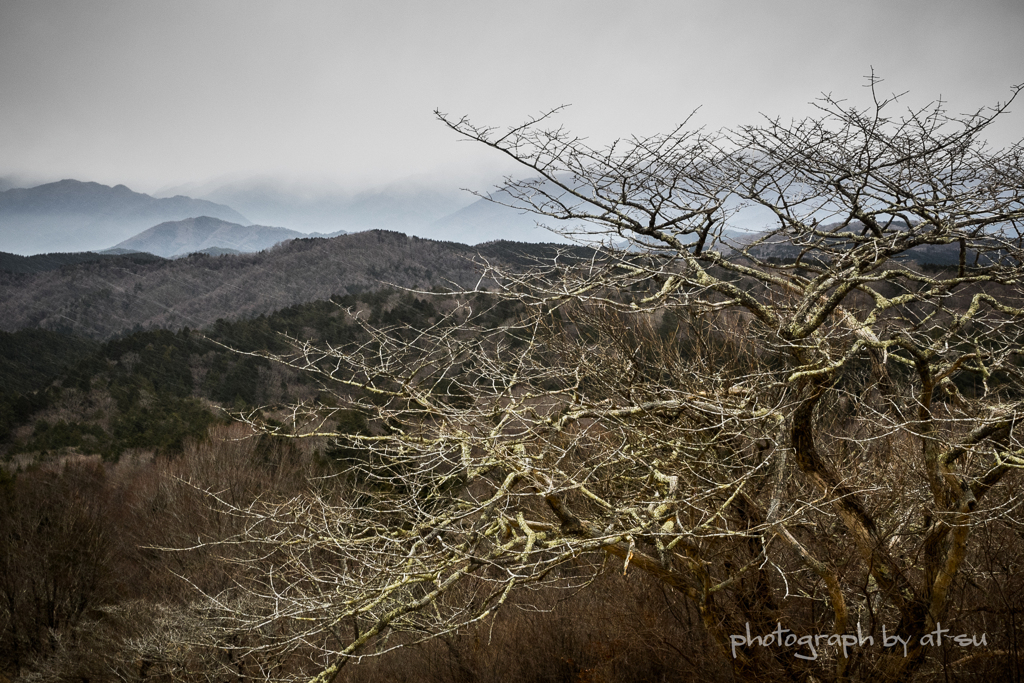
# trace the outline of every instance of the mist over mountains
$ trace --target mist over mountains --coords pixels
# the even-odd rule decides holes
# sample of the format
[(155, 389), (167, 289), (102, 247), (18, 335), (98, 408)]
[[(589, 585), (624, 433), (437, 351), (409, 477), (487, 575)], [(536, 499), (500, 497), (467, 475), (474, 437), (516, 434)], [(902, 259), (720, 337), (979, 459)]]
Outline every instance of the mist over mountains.
[(265, 180), (236, 181), (218, 185), (185, 185), (168, 188), (165, 192), (183, 193), (231, 206), (255, 222), (267, 225), (282, 225), (298, 231), (353, 232), (375, 229), (398, 231), (424, 238), (474, 244), (496, 240), (529, 241), (550, 241), (557, 238), (552, 233), (537, 229), (534, 217), (494, 203), (453, 186), (441, 186), (422, 179), (410, 179), (359, 192), (347, 192), (341, 189), (311, 190)]
[[(480, 198), (468, 192), (419, 181), (400, 182), (367, 191), (315, 190), (266, 181), (242, 181), (214, 186), (186, 185), (163, 190), (160, 197), (136, 192), (123, 185), (111, 186), (68, 179), (31, 187), (10, 187), (20, 184), (16, 177), (0, 177), (0, 252), (22, 255), (112, 250), (142, 250), (168, 257), (212, 249), (248, 252), (264, 249), (279, 241), (305, 236), (328, 236), (374, 229), (398, 231), (424, 238), (476, 244), (497, 240), (524, 241), (563, 241), (555, 234), (537, 229), (534, 217)], [(176, 238), (140, 235), (164, 224), (193, 220), (204, 217), (251, 228), (250, 234), (236, 228), (224, 230), (207, 241), (196, 224), (178, 226)], [(168, 233), (166, 225), (156, 232)]]
[(349, 232), (374, 229), (394, 230), (405, 232), (419, 228), (460, 209), (475, 200), (472, 196), (455, 188), (434, 187), (415, 182), (395, 183), (379, 188), (357, 192), (349, 192), (340, 188), (321, 190), (290, 186), (265, 180), (231, 182), (211, 188), (182, 186), (171, 191), (188, 190), (189, 195), (232, 206), (255, 222), (268, 225), (283, 225), (302, 232), (331, 232), (342, 230)]
[(2, 192), (11, 189), (19, 188), (25, 186), (17, 179), (10, 176), (0, 176), (0, 192)]
[(63, 180), (30, 188), (9, 189), (0, 193), (0, 251), (22, 254), (100, 250), (111, 246), (160, 223), (198, 216), (208, 216), (244, 225), (250, 222), (245, 216), (230, 207), (210, 201), (181, 196), (158, 198), (135, 192), (122, 184), (112, 187), (93, 182)]

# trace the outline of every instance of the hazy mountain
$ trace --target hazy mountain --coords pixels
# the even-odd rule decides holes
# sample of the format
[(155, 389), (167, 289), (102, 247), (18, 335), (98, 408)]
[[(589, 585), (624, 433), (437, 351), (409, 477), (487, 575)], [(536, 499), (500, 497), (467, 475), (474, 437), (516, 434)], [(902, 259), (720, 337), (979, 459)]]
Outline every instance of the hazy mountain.
[[(299, 230), (342, 230), (354, 232), (370, 229), (395, 230), (425, 238), (475, 244), (497, 240), (532, 241), (562, 241), (560, 237), (535, 225), (538, 217), (482, 199), (454, 186), (442, 187), (434, 179), (417, 177), (392, 183), (383, 187), (357, 192), (348, 192), (342, 189), (315, 190), (267, 180), (236, 181), (222, 184), (191, 184), (167, 188), (164, 193), (179, 192), (230, 205), (258, 223), (284, 226)], [(486, 187), (487, 181), (481, 181), (477, 186)]]
[(343, 230), (339, 230), (329, 233), (313, 232), (304, 234), (303, 237), (306, 238), (332, 238), (344, 235), (351, 234), (347, 231)]
[[(472, 203), (458, 211), (432, 222), (427, 229), (427, 236), (451, 235), (445, 238), (472, 244), (477, 244), (493, 240), (544, 241), (566, 242), (570, 239), (552, 230), (569, 231), (581, 228), (582, 221), (562, 221), (513, 207), (523, 205), (524, 201), (515, 199), (505, 191), (493, 190), (487, 198), (479, 197)], [(580, 198), (572, 196), (563, 188), (547, 180), (535, 179), (528, 182), (538, 191), (549, 193), (551, 197), (559, 197), (568, 205), (577, 207), (582, 211), (600, 213), (599, 209)], [(588, 196), (591, 189), (580, 185), (577, 189), (582, 196)], [(572, 184), (572, 178), (564, 178), (563, 183)]]
[(24, 184), (17, 178), (13, 176), (4, 176), (0, 178), (0, 192), (6, 191), (12, 189), (24, 187)]
[(168, 258), (199, 252), (209, 253), (216, 249), (215, 255), (221, 255), (227, 251), (237, 253), (257, 252), (269, 248), (282, 241), (305, 237), (303, 233), (284, 228), (255, 225), (245, 226), (206, 216), (201, 216), (178, 221), (170, 221), (159, 224), (115, 245), (112, 249), (145, 252)]
[(84, 263), (47, 272), (26, 274), (0, 273), (0, 329), (11, 331), (32, 327), (71, 332), (95, 338), (109, 338), (139, 327), (203, 328), (220, 318), (233, 319), (249, 317), (297, 304), (381, 287), (388, 284), (423, 289), (437, 285), (473, 288), (481, 277), (472, 260), (479, 254), (493, 263), (528, 267), (524, 255), (553, 257), (555, 245), (494, 243), (476, 247), (421, 239), (394, 232), (370, 231), (328, 239), (295, 239), (258, 254), (213, 257), (199, 254), (171, 261), (153, 258), (148, 262), (128, 256)]
[(85, 251), (99, 249), (124, 240), (158, 223), (205, 215), (245, 225), (250, 221), (232, 208), (217, 203), (180, 196), (159, 199), (133, 191), (123, 185), (109, 187), (98, 183), (63, 180), (26, 189), (10, 189), (0, 193), (0, 251), (27, 254), (61, 251)]
[[(542, 218), (536, 214), (521, 212), (486, 199), (479, 199), (471, 204), (453, 213), (432, 222), (421, 231), (424, 236), (434, 239), (445, 239), (468, 244), (477, 244), (497, 240), (530, 241), (562, 241), (562, 237), (537, 225)], [(547, 218), (547, 225), (557, 226), (560, 222)]]
[(380, 229), (414, 232), (436, 220), (460, 209), (473, 201), (472, 196), (455, 188), (439, 189), (423, 181), (411, 180), (398, 182), (376, 189), (352, 192), (340, 188), (324, 189), (311, 189), (268, 180), (246, 180), (212, 186), (195, 184), (169, 188), (164, 192), (182, 192), (232, 206), (257, 223), (287, 226), (301, 231), (346, 232)]
[[(735, 246), (755, 244), (758, 240), (765, 240), (749, 248), (752, 255), (762, 259), (772, 259), (793, 260), (801, 254), (802, 248), (794, 243), (785, 235), (772, 235), (766, 238), (765, 233), (751, 233), (733, 237)], [(894, 259), (899, 262), (912, 262), (934, 266), (950, 266), (959, 264), (960, 244), (955, 242), (950, 244), (923, 244), (912, 247)], [(978, 250), (971, 248), (966, 253), (967, 263), (973, 265), (977, 258), (983, 266), (992, 263), (993, 254), (979, 254)], [(863, 223), (854, 221), (839, 234), (862, 234), (865, 229)], [(899, 232), (908, 229), (907, 223), (897, 220), (892, 227)], [(840, 224), (835, 223), (821, 226), (822, 231), (836, 230)], [(839, 242), (837, 237), (836, 246), (842, 249), (850, 248), (850, 241)], [(992, 249), (997, 245), (991, 244)]]

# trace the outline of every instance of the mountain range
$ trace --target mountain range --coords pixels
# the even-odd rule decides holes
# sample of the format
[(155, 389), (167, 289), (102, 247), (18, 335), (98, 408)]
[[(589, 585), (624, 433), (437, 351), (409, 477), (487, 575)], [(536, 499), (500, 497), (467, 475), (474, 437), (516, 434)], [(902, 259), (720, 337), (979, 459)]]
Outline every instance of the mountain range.
[[(538, 226), (542, 218), (534, 214), (519, 211), (496, 202), (511, 200), (505, 195), (499, 193), (494, 196), (495, 201), (481, 198), (455, 212), (435, 220), (416, 233), (433, 239), (445, 239), (470, 244), (493, 240), (524, 241), (563, 241), (562, 236)], [(547, 218), (547, 225), (552, 225), (557, 222)]]
[(135, 192), (122, 184), (112, 187), (93, 182), (63, 180), (30, 188), (9, 189), (0, 193), (0, 251), (22, 254), (53, 252), (91, 251), (109, 247), (160, 223), (200, 216), (208, 216), (247, 226), (250, 220), (230, 207), (210, 201), (181, 196), (158, 198)]
[[(534, 217), (458, 190), (438, 188), (421, 181), (396, 183), (380, 188), (354, 193), (337, 190), (313, 192), (270, 182), (241, 182), (214, 187), (180, 186), (165, 192), (206, 192), (201, 200), (181, 194), (157, 197), (135, 192), (123, 185), (111, 186), (69, 179), (28, 188), (8, 188), (18, 180), (0, 177), (0, 252), (25, 255), (49, 253), (143, 249), (141, 243), (153, 243), (153, 234), (140, 241), (132, 241), (143, 232), (164, 224), (206, 217), (241, 226), (254, 225), (251, 237), (236, 229), (222, 233), (211, 243), (182, 241), (172, 245), (173, 239), (147, 251), (168, 256), (212, 249), (254, 252), (276, 242), (271, 231), (279, 229), (282, 240), (302, 236), (320, 236), (372, 229), (394, 230), (426, 238), (477, 244), (497, 240), (530, 241), (562, 241), (559, 236), (536, 228)], [(190, 232), (198, 235), (195, 227), (181, 227), (177, 231), (180, 239)]]
[(350, 232), (372, 229), (393, 230), (424, 238), (474, 244), (497, 240), (528, 241), (561, 241), (555, 234), (536, 228), (536, 217), (481, 198), (463, 190), (438, 186), (424, 179), (414, 178), (359, 192), (302, 190), (269, 181), (238, 181), (212, 187), (188, 185), (171, 188), (169, 192), (182, 192), (232, 206), (254, 221), (272, 225), (284, 225), (297, 230), (343, 230)]
[[(103, 253), (145, 252), (166, 258), (173, 258), (199, 252), (217, 255), (228, 253), (248, 253), (261, 251), (287, 240), (311, 237), (305, 234), (285, 228), (254, 225), (245, 226), (206, 216), (201, 216), (177, 221), (164, 222), (119, 243)], [(336, 237), (343, 232), (323, 236)]]
[(184, 194), (231, 206), (243, 213), (253, 221), (268, 225), (284, 225), (295, 230), (333, 232), (340, 230), (350, 232), (374, 229), (394, 230), (409, 233), (460, 209), (473, 201), (472, 196), (453, 188), (442, 188), (415, 181), (397, 182), (378, 188), (356, 192), (336, 188), (317, 190), (295, 187), (271, 181), (250, 180), (227, 183), (213, 188), (182, 186), (171, 191), (187, 190)]

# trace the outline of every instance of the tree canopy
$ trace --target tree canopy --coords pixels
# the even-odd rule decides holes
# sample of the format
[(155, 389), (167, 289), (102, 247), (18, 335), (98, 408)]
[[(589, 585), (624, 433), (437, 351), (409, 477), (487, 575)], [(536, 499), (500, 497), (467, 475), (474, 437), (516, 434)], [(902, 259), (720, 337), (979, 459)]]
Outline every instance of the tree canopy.
[[(990, 150), (983, 137), (1009, 103), (956, 117), (939, 104), (897, 115), (898, 99), (877, 97), (867, 109), (824, 96), (814, 117), (788, 122), (776, 119), (714, 133), (684, 125), (666, 134), (596, 147), (556, 125), (557, 109), (505, 131), (438, 114), (455, 132), (512, 158), (527, 171), (526, 179), (508, 178), (493, 197), (599, 247), (590, 257), (574, 252), (514, 272), (482, 262), (481, 297), (462, 294), (425, 327), (365, 323), (363, 341), (337, 346), (294, 339), (291, 353), (264, 355), (315, 376), (333, 399), (293, 406), (286, 424), (247, 414), (254, 429), (290, 437), (329, 436), (344, 452), (340, 473), (317, 494), (224, 507), (247, 520), (241, 533), (209, 543), (231, 544), (239, 589), (213, 597), (219, 632), (276, 676), (333, 681), (347, 661), (481, 623), (541, 586), (584, 589), (598, 572), (645, 573), (686, 598), (726, 666), (745, 680), (908, 680), (932, 674), (940, 666), (925, 637), (951, 622), (967, 633), (986, 628), (965, 606), (973, 594), (1012, 590), (1010, 574), (982, 570), (980, 558), (1002, 553), (1006, 566), (1020, 566), (1022, 365), (1024, 180), (1021, 143)], [(748, 637), (778, 630), (778, 635), (837, 634), (816, 646), (756, 647)], [(493, 304), (516, 317), (502, 325), (483, 324)], [(846, 647), (842, 635), (873, 636), (876, 647)], [(883, 642), (883, 630), (908, 638), (906, 646)]]

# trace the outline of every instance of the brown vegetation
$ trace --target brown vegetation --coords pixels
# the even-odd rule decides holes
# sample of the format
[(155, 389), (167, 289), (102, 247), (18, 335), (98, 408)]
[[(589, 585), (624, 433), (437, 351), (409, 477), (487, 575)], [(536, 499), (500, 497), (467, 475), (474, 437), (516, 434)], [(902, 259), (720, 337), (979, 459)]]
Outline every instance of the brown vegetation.
[[(287, 349), (231, 340), (257, 368), (269, 361), (308, 378), (319, 388), (291, 404), (238, 407), (239, 425), (215, 427), (210, 441), (187, 440), (184, 453), (107, 465), (71, 458), (6, 481), (3, 546), (11, 561), (0, 620), (6, 670), (24, 679), (463, 681), (479, 680), (950, 681), (1021, 679), (1024, 557), (1021, 322), (1024, 318), (1024, 182), (1021, 145), (991, 152), (979, 137), (1006, 106), (955, 119), (939, 106), (891, 118), (892, 99), (864, 111), (825, 98), (818, 118), (711, 133), (684, 130), (596, 149), (539, 118), (500, 134), (462, 120), (446, 122), (462, 134), (514, 158), (542, 179), (508, 182), (501, 195), (517, 207), (586, 228), (591, 238), (626, 239), (631, 248), (559, 254), (547, 261), (487, 264), (483, 276), (498, 292), (404, 297), (405, 307), (353, 305), (344, 315), (343, 341), (290, 328)], [(755, 206), (774, 216), (764, 233), (740, 241), (728, 229), (734, 213)], [(921, 268), (900, 258), (920, 246), (956, 250), (956, 262), (945, 268)]]
[[(512, 604), (545, 604), (529, 597), (590, 586), (609, 556), (676, 592), (699, 617), (715, 669), (743, 680), (907, 680), (997, 669), (1019, 673), (1015, 612), (1004, 622), (969, 607), (1014, 594), (1011, 573), (978, 571), (993, 539), (1020, 538), (1020, 474), (1024, 461), (1020, 424), (1024, 190), (1020, 145), (993, 153), (979, 137), (1006, 106), (955, 119), (938, 106), (891, 118), (892, 98), (863, 111), (826, 97), (818, 118), (711, 133), (684, 130), (596, 149), (540, 118), (503, 132), (446, 119), (457, 132), (510, 156), (540, 177), (501, 187), (512, 206), (559, 220), (591, 237), (626, 238), (630, 251), (603, 250), (594, 260), (512, 271), (493, 265), (485, 275), (502, 287), (498, 297), (524, 310), (518, 323), (492, 331), (470, 313), (451, 315), (425, 330), (366, 327), (367, 341), (339, 347), (295, 340), (293, 353), (268, 356), (335, 388), (330, 402), (297, 404), (285, 425), (243, 415), (259, 431), (283, 436), (336, 438), (346, 451), (345, 490), (227, 508), (249, 521), (233, 542), (248, 553), (234, 563), (249, 603), (222, 609), (222, 639), (262, 630), (251, 652), (310, 663), (282, 676), (330, 681), (361, 656), (482, 629)], [(956, 246), (958, 263), (945, 271), (913, 267), (900, 258), (921, 245)], [(728, 230), (733, 214), (753, 207), (772, 216), (764, 234), (736, 242)], [(980, 640), (950, 651), (950, 635), (984, 633), (1000, 643), (987, 651)], [(339, 417), (353, 410), (364, 415), (366, 427), (354, 433), (334, 428)], [(791, 633), (787, 648), (762, 647), (745, 636), (755, 635)], [(796, 249), (793, 258), (765, 258), (760, 247), (782, 240)], [(1020, 544), (996, 552), (1005, 567), (1018, 566)], [(813, 651), (798, 638), (820, 634)], [(853, 652), (842, 644), (859, 633)]]

